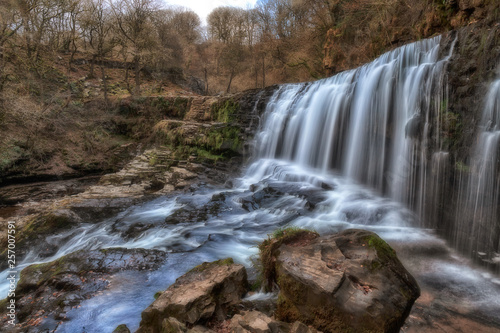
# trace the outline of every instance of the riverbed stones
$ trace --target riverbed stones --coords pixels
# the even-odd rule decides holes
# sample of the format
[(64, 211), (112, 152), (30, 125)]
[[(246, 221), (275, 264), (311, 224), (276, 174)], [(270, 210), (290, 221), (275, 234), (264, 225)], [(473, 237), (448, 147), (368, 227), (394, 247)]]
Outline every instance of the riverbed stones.
[(307, 242), (281, 245), (275, 253), (276, 259), (276, 280), (280, 288), (276, 316), (280, 320), (291, 322), (298, 320), (325, 332), (398, 332), (409, 313), (414, 302), (421, 292), (415, 280), (401, 264), (392, 248), (373, 232), (351, 229), (334, 235), (320, 237)]
[(166, 260), (166, 252), (155, 250), (115, 248), (76, 251), (51, 262), (31, 265), (22, 270), (16, 289), (16, 301), (18, 325), (19, 332), (28, 333), (51, 331), (56, 330), (60, 323), (66, 320), (66, 313), (76, 307), (83, 301), (91, 298), (101, 293), (107, 289), (114, 275), (126, 271), (155, 270)]
[(211, 319), (224, 320), (234, 306), (240, 302), (242, 296), (246, 293), (248, 284), (246, 270), (242, 265), (234, 264), (232, 259), (228, 258), (210, 263), (204, 263), (196, 267), (181, 277), (155, 300), (142, 314), (142, 319), (138, 333), (160, 332), (164, 319), (172, 317), (190, 326), (205, 322)]

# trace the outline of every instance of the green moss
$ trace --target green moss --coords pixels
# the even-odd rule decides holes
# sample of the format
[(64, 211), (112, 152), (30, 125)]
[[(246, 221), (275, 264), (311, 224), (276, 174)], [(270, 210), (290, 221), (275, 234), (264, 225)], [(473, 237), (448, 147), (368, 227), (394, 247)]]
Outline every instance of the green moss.
[(278, 296), (277, 304), (277, 308), (275, 312), (275, 315), (278, 320), (289, 322), (299, 321), (304, 322), (308, 321), (301, 315), (300, 311), (296, 308), (294, 304), (284, 296), (281, 291)]
[(242, 140), (240, 138), (241, 134), (241, 130), (239, 127), (231, 126), (211, 130), (208, 134), (206, 142), (205, 147), (213, 151), (231, 150), (235, 151), (239, 150), (242, 144)]
[(228, 266), (234, 264), (234, 260), (231, 258), (224, 258), (226, 259), (222, 259), (212, 262), (205, 262), (195, 267), (188, 272), (202, 272), (212, 267), (217, 266)]
[(154, 294), (154, 298), (155, 300), (159, 298), (163, 292), (161, 291), (159, 291)]
[(457, 161), (455, 164), (455, 169), (460, 172), (470, 172), (470, 167), (468, 166), (464, 163), (460, 161)]
[[(375, 249), (379, 258), (384, 262), (391, 261), (397, 259), (396, 252), (383, 240), (377, 235), (374, 234), (367, 236), (362, 240), (368, 244), (368, 246)], [(377, 264), (382, 265), (380, 263)]]
[(290, 227), (285, 227), (279, 228), (274, 231), (273, 230), (272, 237), (274, 239), (280, 239), (286, 236), (287, 237), (291, 237), (298, 233), (300, 233), (306, 230), (295, 226), (288, 226)]
[(227, 123), (232, 122), (236, 119), (235, 114), (240, 110), (240, 106), (238, 102), (233, 101), (231, 98), (222, 103), (214, 103), (211, 108), (211, 112), (212, 118), (219, 122)]
[(254, 292), (257, 292), (261, 290), (262, 286), (262, 281), (260, 277), (258, 277), (257, 280), (253, 281), (250, 285), (250, 290)]
[(214, 161), (216, 161), (224, 159), (224, 156), (221, 154), (214, 154), (206, 150), (199, 148), (198, 147), (195, 151), (195, 154), (201, 159), (206, 159)]
[(114, 333), (130, 333), (130, 331), (126, 325), (124, 324), (122, 324), (117, 327), (116, 328), (113, 332)]
[(33, 219), (22, 232), (22, 236), (27, 236), (26, 233), (30, 233), (35, 232), (38, 234), (52, 232), (63, 229), (67, 229), (71, 226), (71, 222), (69, 217), (65, 215), (58, 215), (53, 213), (49, 213), (44, 215), (39, 216)]
[[(22, 270), (21, 272), (17, 290), (20, 292), (24, 291), (28, 291), (34, 288), (41, 286), (53, 277), (71, 270), (71, 266), (83, 266), (82, 270), (84, 271), (88, 270), (85, 268), (86, 258), (79, 258), (78, 251), (62, 257), (54, 261), (47, 263), (37, 264), (31, 265)], [(91, 269), (90, 265), (87, 269)], [(81, 264), (83, 260), (84, 265)]]

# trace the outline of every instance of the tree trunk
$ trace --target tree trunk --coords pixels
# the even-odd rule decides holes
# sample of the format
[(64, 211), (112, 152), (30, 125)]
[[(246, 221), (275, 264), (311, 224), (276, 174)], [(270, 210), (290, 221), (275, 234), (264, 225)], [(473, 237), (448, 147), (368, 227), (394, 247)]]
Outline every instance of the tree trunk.
[(125, 75), (124, 81), (125, 79), (126, 88), (128, 92), (132, 95), (132, 91), (130, 87), (129, 80), (129, 74), (130, 66), (127, 62), (126, 68)]
[(108, 103), (107, 86), (107, 82), (106, 79), (104, 62), (101, 59), (101, 70), (102, 74), (103, 90), (104, 98), (106, 106), (110, 103)]
[(96, 56), (94, 55), (93, 55), (91, 60), (89, 76), (87, 77), (90, 79), (94, 78), (94, 69)]
[(75, 38), (72, 39), (72, 43), (73, 49), (72, 47), (70, 58), (68, 62), (68, 74), (69, 74), (71, 70), (71, 66), (74, 60), (74, 57), (76, 53), (77, 49), (76, 43), (75, 42)]
[(204, 72), (205, 86), (205, 95), (208, 95), (209, 90), (208, 75), (208, 69), (206, 68), (204, 68)]
[(135, 56), (134, 60), (135, 74), (135, 81), (134, 94), (135, 96), (139, 96), (140, 94), (140, 70), (141, 72), (140, 64), (140, 60), (139, 56)]
[(230, 87), (233, 79), (235, 75), (234, 76), (234, 71), (231, 71), (228, 85), (227, 89), (227, 93), (230, 93)]
[(262, 79), (262, 88), (265, 88), (265, 55), (263, 55), (262, 58), (262, 74), (263, 72)]

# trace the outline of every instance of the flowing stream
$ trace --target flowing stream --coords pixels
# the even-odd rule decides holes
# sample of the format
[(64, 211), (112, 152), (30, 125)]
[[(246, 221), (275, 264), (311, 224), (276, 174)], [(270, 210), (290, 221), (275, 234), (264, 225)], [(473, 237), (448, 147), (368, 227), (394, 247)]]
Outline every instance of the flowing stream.
[[(191, 192), (179, 195), (169, 195), (132, 207), (113, 218), (81, 225), (79, 228), (55, 235), (49, 241), (60, 246), (59, 250), (49, 261), (80, 249), (93, 249), (114, 247), (160, 249), (168, 252), (166, 263), (157, 271), (124, 272), (117, 274), (105, 292), (81, 303), (81, 307), (70, 311), (66, 322), (58, 327), (57, 332), (111, 332), (120, 324), (126, 324), (133, 331), (138, 328), (141, 311), (151, 303), (156, 292), (166, 289), (178, 277), (201, 262), (230, 257), (247, 266), (251, 266), (251, 256), (257, 253), (256, 244), (278, 227), (292, 225), (314, 229), (324, 235), (348, 228), (361, 228), (374, 231), (396, 248), (403, 263), (416, 277), (420, 284), (442, 294), (438, 299), (450, 306), (461, 304), (462, 308), (500, 327), (500, 280), (498, 276), (476, 267), (448, 246), (421, 217), (428, 211), (426, 205), (440, 190), (438, 185), (448, 153), (442, 149), (440, 116), (447, 107), (446, 66), (451, 53), (441, 56), (439, 46), (440, 38), (436, 37), (399, 48), (360, 68), (309, 84), (282, 85), (270, 100), (256, 136), (255, 156), (231, 189), (201, 185)], [(498, 183), (484, 182), (487, 173), (498, 174), (485, 162), (472, 167), (480, 170), (478, 180), (470, 180), (470, 196), (482, 200), (490, 200), (489, 191), (495, 195), (489, 205), (498, 203)], [(484, 119), (480, 146), (486, 149), (499, 141), (498, 82), (493, 85), (498, 97), (491, 97), (495, 114)], [(132, 239), (124, 237), (124, 231), (136, 223), (150, 226), (147, 230)], [(23, 261), (22, 266), (40, 262), (34, 249)], [(492, 156), (490, 151), (477, 150), (481, 156)], [(3, 282), (0, 291), (6, 295), (7, 285)], [(4, 282), (7, 273), (3, 272), (0, 277)]]

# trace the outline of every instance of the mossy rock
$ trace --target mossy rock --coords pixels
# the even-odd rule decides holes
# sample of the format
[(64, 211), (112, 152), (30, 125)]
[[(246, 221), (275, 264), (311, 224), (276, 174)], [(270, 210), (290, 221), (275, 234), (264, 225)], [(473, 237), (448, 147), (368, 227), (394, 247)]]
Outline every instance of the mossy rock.
[(114, 333), (130, 333), (130, 331), (126, 325), (124, 324), (122, 324), (118, 326), (113, 332)]
[(237, 118), (236, 116), (240, 109), (240, 104), (232, 99), (226, 99), (228, 100), (223, 100), (213, 104), (211, 107), (211, 118), (219, 122), (228, 123), (234, 122)]
[(226, 259), (222, 259), (212, 262), (205, 262), (191, 269), (189, 272), (202, 272), (215, 266), (228, 266), (234, 264), (234, 260), (231, 258), (224, 258)]
[[(303, 239), (306, 234), (298, 230), (293, 230), (288, 233), (286, 229), (277, 231), (275, 240), (271, 238), (265, 242), (264, 249), (271, 254), (266, 265), (274, 267), (274, 281), (280, 288), (276, 313), (277, 319), (289, 322), (298, 320), (323, 332), (396, 333), (403, 324), (420, 292), (417, 283), (399, 261), (394, 250), (375, 233), (363, 230), (351, 229), (335, 235)], [(281, 239), (288, 239), (280, 243), (278, 249), (268, 250)]]

